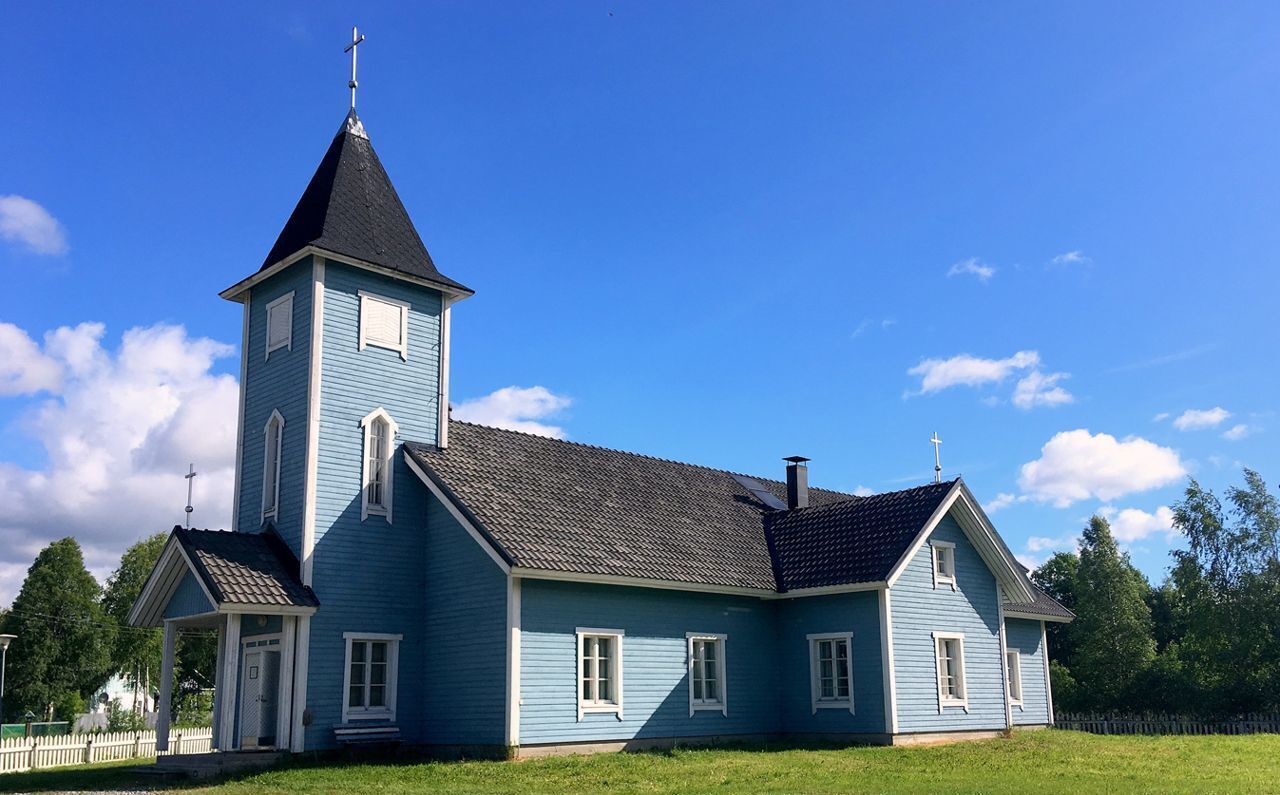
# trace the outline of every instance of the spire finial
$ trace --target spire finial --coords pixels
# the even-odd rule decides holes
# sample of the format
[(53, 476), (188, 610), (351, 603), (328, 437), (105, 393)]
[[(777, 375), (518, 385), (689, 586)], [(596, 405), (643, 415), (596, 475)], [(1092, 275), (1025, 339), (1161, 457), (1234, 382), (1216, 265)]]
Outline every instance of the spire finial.
[(189, 472), (184, 477), (188, 482), (188, 497), (187, 504), (185, 508), (186, 520), (185, 525), (187, 529), (190, 529), (191, 523), (191, 515), (194, 509), (192, 503), (193, 489), (194, 479), (197, 475), (192, 462), (189, 466)]
[(935, 447), (935, 483), (941, 483), (941, 473), (942, 469), (940, 463), (940, 446), (942, 442), (935, 430), (929, 442)]
[(365, 36), (358, 33), (358, 28), (353, 25), (352, 37), (352, 41), (344, 48), (344, 52), (350, 52), (351, 56), (351, 77), (348, 85), (351, 92), (351, 111), (354, 111), (356, 107), (356, 91), (358, 86), (357, 79), (357, 46), (365, 40)]

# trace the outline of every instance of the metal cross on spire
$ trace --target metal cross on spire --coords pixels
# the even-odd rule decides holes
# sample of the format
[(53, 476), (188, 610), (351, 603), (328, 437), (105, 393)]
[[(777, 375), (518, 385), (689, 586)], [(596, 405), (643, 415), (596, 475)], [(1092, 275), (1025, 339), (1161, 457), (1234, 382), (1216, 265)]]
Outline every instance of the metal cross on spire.
[(365, 36), (358, 33), (358, 28), (353, 26), (352, 37), (352, 41), (344, 48), (344, 52), (351, 52), (351, 77), (348, 85), (351, 92), (351, 110), (354, 111), (356, 107), (356, 93), (358, 85), (357, 80), (357, 46), (365, 40)]
[(194, 479), (197, 475), (192, 462), (189, 466), (189, 473), (184, 476), (188, 483), (188, 497), (187, 504), (185, 508), (186, 518), (186, 528), (190, 529), (191, 516), (193, 511), (192, 498)]
[(935, 483), (941, 483), (941, 473), (942, 469), (940, 463), (940, 446), (942, 442), (935, 430), (929, 442), (935, 446)]

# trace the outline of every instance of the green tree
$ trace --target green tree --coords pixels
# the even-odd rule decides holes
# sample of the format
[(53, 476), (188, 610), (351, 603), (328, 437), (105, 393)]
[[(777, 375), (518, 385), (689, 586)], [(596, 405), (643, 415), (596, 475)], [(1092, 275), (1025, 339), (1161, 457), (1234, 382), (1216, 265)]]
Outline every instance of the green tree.
[(21, 589), (4, 621), (3, 631), (19, 636), (9, 649), (6, 679), (5, 707), (10, 716), (24, 714), (28, 709), (39, 716), (48, 716), (56, 699), (70, 690), (86, 698), (103, 685), (111, 673), (110, 654), (115, 636), (115, 626), (105, 615), (99, 603), (101, 589), (85, 566), (79, 544), (71, 537), (54, 542), (40, 552), (30, 569)]
[(1144, 598), (1150, 586), (1131, 564), (1126, 553), (1121, 552), (1105, 519), (1094, 515), (1083, 532), (1079, 566), (1076, 577), (1076, 620), (1073, 632), (1077, 643), (1069, 663), (1071, 673), (1080, 686), (1082, 702), (1095, 709), (1114, 709), (1127, 707), (1132, 685), (1154, 660), (1155, 651), (1150, 610)]
[(141, 701), (135, 697), (140, 693), (149, 695), (158, 685), (162, 654), (162, 632), (156, 629), (129, 628), (128, 615), (164, 548), (169, 535), (161, 533), (142, 540), (129, 547), (122, 557), (120, 565), (108, 579), (103, 598), (103, 609), (122, 629), (117, 633), (111, 656), (112, 669), (134, 688), (135, 704), (141, 707)]
[[(1051, 597), (1072, 611), (1076, 611), (1076, 579), (1079, 567), (1079, 556), (1070, 552), (1057, 552), (1031, 574), (1033, 583)], [(1075, 633), (1071, 624), (1049, 622), (1046, 626), (1046, 634), (1049, 647), (1050, 660), (1065, 666), (1075, 651)]]

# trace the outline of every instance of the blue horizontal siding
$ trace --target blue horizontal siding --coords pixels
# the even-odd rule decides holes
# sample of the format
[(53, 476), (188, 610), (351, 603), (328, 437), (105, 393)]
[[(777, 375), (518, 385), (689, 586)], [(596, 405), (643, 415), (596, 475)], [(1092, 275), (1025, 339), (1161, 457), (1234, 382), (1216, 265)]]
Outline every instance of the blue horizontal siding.
[(1006, 641), (1008, 650), (1020, 652), (1023, 705), (1013, 708), (1014, 723), (1018, 725), (1041, 725), (1049, 723), (1047, 690), (1045, 678), (1044, 653), (1042, 642), (1041, 622), (1027, 619), (1006, 619)]
[(163, 618), (170, 619), (196, 615), (213, 611), (214, 607), (209, 601), (199, 583), (192, 572), (187, 571), (165, 607)]
[[(521, 679), (520, 738), (522, 744), (625, 740), (641, 738), (762, 733), (777, 731), (777, 698), (773, 611), (771, 606), (756, 599), (651, 589), (527, 580), (521, 583)], [(579, 626), (623, 630), (623, 720), (614, 714), (590, 713), (577, 720), (577, 659), (576, 630)], [(728, 715), (712, 710), (688, 714), (687, 632), (727, 634), (725, 652)]]
[[(942, 520), (929, 539), (955, 543), (956, 591), (947, 586), (934, 589), (931, 547), (926, 542), (911, 560), (891, 591), (896, 691), (900, 733), (998, 729), (1005, 727), (1003, 666), (1001, 660), (996, 580), (953, 518), (949, 515)], [(963, 632), (968, 713), (957, 707), (947, 707), (944, 715), (939, 712), (935, 643), (932, 632)]]

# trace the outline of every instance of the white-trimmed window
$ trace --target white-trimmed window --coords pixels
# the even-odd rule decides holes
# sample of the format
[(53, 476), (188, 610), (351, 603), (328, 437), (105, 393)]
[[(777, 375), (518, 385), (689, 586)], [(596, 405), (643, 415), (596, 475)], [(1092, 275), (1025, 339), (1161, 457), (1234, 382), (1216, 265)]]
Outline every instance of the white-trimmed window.
[(282, 443), (284, 420), (278, 410), (273, 410), (264, 428), (264, 449), (262, 491), (262, 521), (276, 517), (278, 513)]
[(727, 635), (712, 633), (686, 633), (688, 652), (687, 656), (689, 687), (689, 710), (691, 718), (698, 710), (715, 710), (727, 715), (727, 708), (725, 646)]
[(273, 351), (282, 348), (291, 349), (291, 339), (294, 293), (290, 292), (266, 304), (266, 344), (265, 357), (268, 358)]
[(1020, 653), (1016, 650), (1010, 650), (1006, 652), (1007, 684), (1010, 702), (1011, 706), (1022, 706), (1023, 702), (1022, 679), (1020, 665)]
[(359, 331), (359, 351), (369, 346), (379, 347), (397, 351), (402, 359), (407, 360), (407, 341), (409, 304), (359, 290), (360, 302)]
[(609, 629), (577, 628), (576, 632), (578, 664), (578, 719), (582, 720), (584, 713), (595, 712), (616, 713), (618, 719), (622, 720), (623, 712), (622, 654), (624, 631)]
[(931, 542), (933, 564), (934, 588), (949, 587), (953, 590), (956, 590), (955, 543), (940, 541)]
[(940, 712), (947, 707), (960, 707), (968, 711), (964, 656), (964, 634), (958, 633), (933, 632), (935, 646), (939, 707)]
[(403, 635), (392, 634), (348, 632), (343, 635), (346, 650), (345, 657), (342, 719), (344, 723), (353, 720), (395, 720), (398, 672), (398, 647)]
[(361, 510), (362, 522), (371, 515), (384, 516), (390, 523), (392, 519), (393, 469), (392, 453), (398, 428), (395, 422), (384, 409), (378, 408), (360, 420), (363, 431), (363, 466)]
[(850, 713), (854, 712), (852, 663), (851, 659), (852, 633), (808, 634), (811, 669), (811, 690), (813, 711), (823, 708), (849, 709)]

